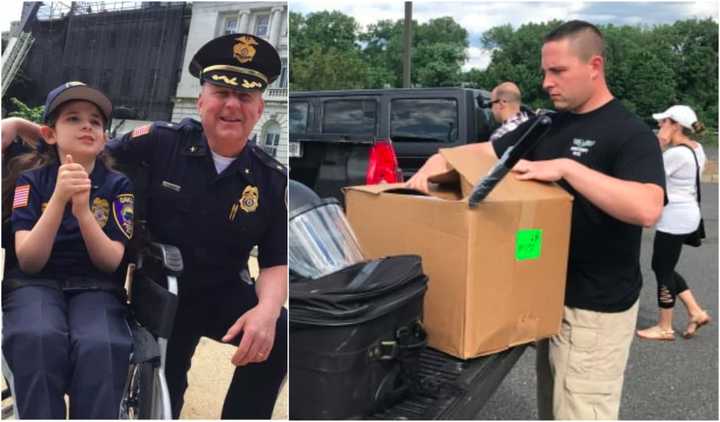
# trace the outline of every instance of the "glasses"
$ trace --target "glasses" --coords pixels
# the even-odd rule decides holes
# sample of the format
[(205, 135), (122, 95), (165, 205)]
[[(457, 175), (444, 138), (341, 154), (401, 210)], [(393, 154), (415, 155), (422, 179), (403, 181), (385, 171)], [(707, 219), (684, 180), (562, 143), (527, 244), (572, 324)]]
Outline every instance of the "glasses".
[(483, 108), (491, 108), (493, 105), (502, 101), (504, 100), (498, 99), (493, 100), (483, 99), (480, 105), (482, 109)]

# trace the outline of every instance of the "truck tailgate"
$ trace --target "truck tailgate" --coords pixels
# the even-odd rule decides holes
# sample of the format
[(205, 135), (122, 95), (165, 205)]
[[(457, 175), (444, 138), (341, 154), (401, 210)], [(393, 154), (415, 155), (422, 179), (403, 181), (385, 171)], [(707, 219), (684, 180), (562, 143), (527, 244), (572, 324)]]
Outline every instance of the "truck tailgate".
[(428, 347), (421, 356), (418, 391), (386, 410), (372, 415), (370, 419), (428, 420), (432, 419), (455, 420), (468, 420), (475, 419), (482, 408), (495, 391), (526, 349), (527, 345), (520, 345), (495, 354), (468, 360), (462, 360)]
[(343, 202), (342, 187), (365, 184), (370, 149), (373, 145), (373, 139), (368, 137), (356, 139), (339, 139), (335, 138), (320, 140), (299, 140), (301, 157), (290, 157), (290, 178), (300, 182), (309, 187), (321, 197), (335, 197)]

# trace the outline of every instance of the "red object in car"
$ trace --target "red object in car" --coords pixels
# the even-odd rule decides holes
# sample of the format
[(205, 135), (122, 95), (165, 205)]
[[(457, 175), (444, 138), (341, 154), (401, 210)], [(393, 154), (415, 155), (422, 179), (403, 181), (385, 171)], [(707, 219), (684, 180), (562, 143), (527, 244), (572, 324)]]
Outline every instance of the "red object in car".
[(403, 181), (402, 173), (398, 166), (397, 158), (392, 143), (389, 139), (377, 139), (369, 152), (369, 162), (366, 177), (366, 184), (393, 183), (398, 183)]

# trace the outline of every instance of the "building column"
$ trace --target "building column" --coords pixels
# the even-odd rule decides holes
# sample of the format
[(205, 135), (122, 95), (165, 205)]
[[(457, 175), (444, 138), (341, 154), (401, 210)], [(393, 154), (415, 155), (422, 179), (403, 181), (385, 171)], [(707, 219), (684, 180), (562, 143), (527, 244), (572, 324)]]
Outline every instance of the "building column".
[(274, 7), (271, 11), (272, 14), (270, 24), (270, 42), (273, 46), (277, 48), (279, 44), (279, 39), (282, 25), (281, 20), (282, 15), (283, 11), (283, 7)]
[(241, 33), (248, 33), (249, 16), (249, 12), (245, 11), (241, 11), (239, 15), (240, 15), (240, 17), (238, 25), (238, 32)]

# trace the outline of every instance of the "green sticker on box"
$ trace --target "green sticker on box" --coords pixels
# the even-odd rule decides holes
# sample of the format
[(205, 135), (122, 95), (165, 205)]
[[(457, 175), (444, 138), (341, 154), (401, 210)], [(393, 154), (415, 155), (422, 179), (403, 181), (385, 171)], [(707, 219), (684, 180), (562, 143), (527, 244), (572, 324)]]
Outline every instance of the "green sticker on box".
[(520, 261), (527, 260), (534, 260), (540, 258), (542, 247), (542, 229), (522, 229), (517, 231), (516, 236), (516, 260)]

